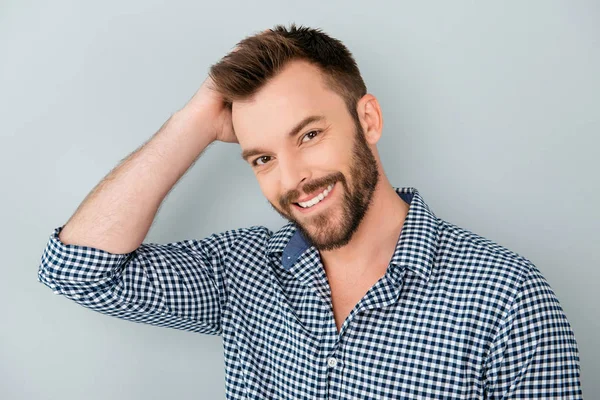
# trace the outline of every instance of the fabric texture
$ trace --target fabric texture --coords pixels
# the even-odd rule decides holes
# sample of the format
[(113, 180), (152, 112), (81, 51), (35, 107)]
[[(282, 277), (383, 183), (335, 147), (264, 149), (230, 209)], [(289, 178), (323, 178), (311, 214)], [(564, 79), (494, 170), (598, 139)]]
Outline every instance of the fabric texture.
[(227, 399), (581, 399), (579, 354), (574, 334), (553, 290), (532, 262), (489, 240), (436, 217), (416, 189), (408, 187), (395, 190), (410, 205), (397, 245), (384, 277), (377, 281), (354, 307), (338, 332), (333, 316), (330, 287), (318, 251), (308, 244), (292, 222), (275, 232), (261, 226), (231, 230), (202, 239), (160, 244), (145, 243), (129, 254), (113, 254), (97, 248), (62, 243), (58, 236), (62, 227), (55, 228), (42, 255), (37, 279), (57, 293), (95, 311), (127, 320), (223, 337)]

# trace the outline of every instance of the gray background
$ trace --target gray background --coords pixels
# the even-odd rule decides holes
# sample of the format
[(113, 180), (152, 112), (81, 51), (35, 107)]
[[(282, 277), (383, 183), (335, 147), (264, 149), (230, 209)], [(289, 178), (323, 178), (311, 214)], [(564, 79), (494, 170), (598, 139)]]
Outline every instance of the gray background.
[[(392, 185), (416, 187), (438, 216), (487, 237), (533, 260), (552, 285), (575, 331), (579, 345), (585, 394), (600, 393), (597, 304), (600, 182), (598, 154), (600, 119), (600, 7), (597, 1), (410, 2), (232, 1), (116, 1), (100, 2), (3, 0), (0, 4), (0, 145), (2, 278), (0, 282), (0, 399), (209, 399), (225, 397), (221, 338), (132, 323), (93, 312), (54, 294), (36, 280), (40, 257), (52, 229), (66, 222), (83, 198), (107, 172), (151, 135), (192, 96), (205, 77), (208, 68), (244, 37), (277, 24), (293, 22), (319, 27), (345, 43), (355, 55), (370, 91), (380, 99), (386, 123), (379, 148)], [(164, 243), (257, 224), (276, 229), (284, 223), (264, 199), (249, 167), (241, 161), (237, 144), (214, 144), (166, 198), (146, 241)]]

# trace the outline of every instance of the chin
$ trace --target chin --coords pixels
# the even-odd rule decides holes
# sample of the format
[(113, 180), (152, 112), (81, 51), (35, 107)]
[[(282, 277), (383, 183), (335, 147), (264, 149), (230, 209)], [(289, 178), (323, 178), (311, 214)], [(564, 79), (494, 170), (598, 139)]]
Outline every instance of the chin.
[(330, 221), (326, 221), (325, 226), (320, 227), (315, 225), (314, 223), (303, 224), (295, 221), (299, 228), (307, 239), (319, 250), (333, 250), (344, 246), (349, 243), (352, 236), (352, 234), (344, 224), (337, 224), (333, 225)]

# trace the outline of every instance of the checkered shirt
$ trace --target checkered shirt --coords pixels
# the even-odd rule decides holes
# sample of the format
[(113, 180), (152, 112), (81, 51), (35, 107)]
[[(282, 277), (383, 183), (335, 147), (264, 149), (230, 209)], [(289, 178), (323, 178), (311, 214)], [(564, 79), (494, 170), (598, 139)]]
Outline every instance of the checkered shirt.
[(95, 311), (132, 321), (223, 337), (226, 399), (582, 399), (579, 357), (576, 339), (556, 296), (538, 269), (528, 260), (491, 241), (436, 217), (415, 188), (398, 188), (397, 193), (410, 205), (397, 245), (386, 272), (354, 307), (338, 332), (332, 312), (331, 291), (318, 251), (307, 242), (291, 221), (276, 233), (261, 226), (231, 230), (204, 238), (163, 244), (144, 243), (129, 254), (115, 254), (95, 248), (62, 243), (58, 236), (62, 227), (55, 228), (43, 253), (37, 279), (55, 292)]

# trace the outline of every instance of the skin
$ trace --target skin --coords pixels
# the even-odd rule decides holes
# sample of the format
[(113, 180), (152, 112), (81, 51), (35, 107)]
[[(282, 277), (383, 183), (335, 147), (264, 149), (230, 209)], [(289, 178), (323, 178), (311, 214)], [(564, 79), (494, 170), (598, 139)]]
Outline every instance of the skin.
[[(297, 223), (305, 235), (318, 249), (332, 288), (347, 285), (349, 289), (358, 281), (369, 286), (385, 273), (399, 237), (408, 207), (396, 193), (384, 173), (376, 145), (381, 136), (383, 124), (381, 109), (376, 98), (368, 93), (357, 104), (358, 126), (348, 111), (342, 97), (326, 87), (318, 68), (304, 61), (297, 60), (289, 63), (248, 101), (235, 101), (232, 106), (232, 122), (237, 139), (244, 153), (252, 152), (247, 159), (253, 170), (264, 195), (275, 209), (283, 216)], [(311, 211), (305, 212), (292, 203), (313, 197), (335, 181), (335, 186), (329, 195)], [(288, 132), (307, 116), (324, 116), (324, 120), (310, 122), (291, 137)], [(347, 223), (347, 211), (355, 212), (363, 206), (365, 216), (353, 227)], [(361, 199), (355, 208), (351, 208), (351, 200)], [(373, 169), (363, 173), (369, 166)]]

